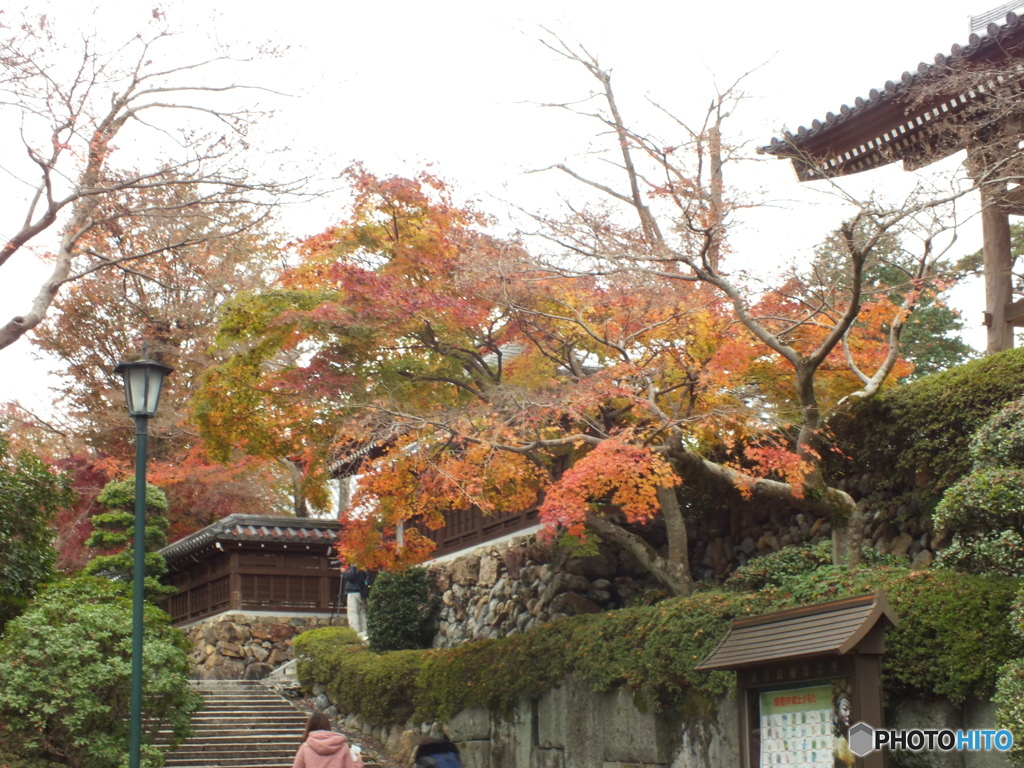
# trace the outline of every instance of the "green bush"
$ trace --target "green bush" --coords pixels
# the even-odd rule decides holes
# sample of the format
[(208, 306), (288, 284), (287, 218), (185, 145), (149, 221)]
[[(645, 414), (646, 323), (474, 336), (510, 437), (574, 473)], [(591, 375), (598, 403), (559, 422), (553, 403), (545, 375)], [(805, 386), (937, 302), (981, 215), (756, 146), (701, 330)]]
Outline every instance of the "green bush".
[(997, 728), (1009, 730), (1013, 735), (1014, 743), (1007, 755), (1012, 763), (1019, 765), (1024, 764), (1024, 659), (1018, 659), (1009, 663), (1002, 669), (997, 683), (996, 692), (993, 700), (996, 706), (995, 720)]
[(367, 651), (354, 631), (347, 628), (324, 628), (303, 633), (296, 638), (294, 646), (298, 662), (298, 676), (305, 684), (320, 683), (342, 711), (359, 713), (370, 722), (379, 724), (403, 721), (409, 718), (416, 709), (416, 679), (425, 657), (421, 651), (400, 651), (382, 654)]
[(923, 571), (887, 567), (865, 568), (849, 571), (841, 567), (827, 566), (811, 574), (791, 579), (772, 589), (774, 610), (881, 590), (885, 590), (889, 602), (899, 618), (898, 626), (886, 631), (886, 656), (884, 668), (884, 687), (887, 695), (914, 692), (945, 696), (956, 704), (969, 696), (984, 699), (992, 695), (1001, 665), (1024, 653), (1024, 639), (1015, 635), (1006, 619), (1012, 608), (1020, 580), (937, 570)]
[[(75, 768), (121, 768), (128, 739), (131, 662), (132, 603), (119, 586), (97, 578), (81, 577), (46, 588), (23, 615), (9, 622), (0, 645), (0, 722), (6, 723), (6, 737), (24, 764), (52, 762)], [(154, 745), (158, 729), (168, 728), (172, 747), (189, 735), (191, 715), (203, 704), (200, 696), (188, 687), (190, 646), (185, 635), (171, 626), (167, 614), (148, 604), (145, 611), (143, 740), (144, 766), (155, 768), (163, 764), (163, 752)]]
[(934, 521), (937, 530), (972, 533), (986, 533), (1011, 528), (1019, 529), (1024, 515), (1024, 470), (1009, 468), (989, 468), (976, 471), (963, 478), (947, 490), (935, 510)]
[[(826, 540), (815, 545), (791, 546), (753, 558), (747, 564), (736, 569), (725, 582), (725, 588), (732, 590), (758, 590), (770, 586), (777, 586), (794, 577), (812, 573), (832, 563), (832, 543)], [(896, 567), (907, 564), (905, 558), (880, 553), (872, 547), (862, 548), (862, 563), (866, 565), (884, 565)]]
[(838, 447), (852, 461), (833, 454), (826, 460), (828, 476), (835, 478), (854, 472), (871, 472), (877, 475), (877, 489), (901, 492), (908, 489), (907, 477), (924, 481), (926, 485), (915, 490), (916, 495), (937, 497), (944, 489), (971, 471), (973, 461), (969, 448), (972, 436), (1007, 403), (1024, 397), (1024, 349), (1015, 349), (986, 357), (896, 388), (860, 404), (849, 413), (837, 416), (829, 423)]
[(378, 575), (373, 584), (367, 604), (367, 629), (370, 649), (380, 652), (426, 648), (430, 645), (435, 631), (437, 612), (436, 601), (432, 598), (430, 580), (425, 568), (412, 568), (399, 572), (384, 572)]
[(998, 412), (987, 420), (972, 436), (970, 444), (970, 454), (976, 469), (991, 467), (1017, 467), (1024, 468), (1024, 401), (1017, 400), (1007, 404)]
[(39, 458), (26, 452), (12, 455), (6, 437), (0, 434), (0, 632), (6, 622), (24, 610), (39, 585), (51, 579), (54, 574), (55, 553), (52, 544), (55, 535), (53, 521), (56, 510), (73, 503), (74, 496), (68, 476), (54, 472)]
[(970, 534), (958, 534), (950, 546), (938, 553), (935, 564), (935, 568), (978, 574), (987, 574), (1017, 577), (1024, 572), (1024, 537), (1012, 529), (992, 533)]
[(818, 545), (789, 547), (753, 558), (746, 565), (738, 567), (728, 578), (726, 585), (729, 589), (748, 590), (760, 589), (768, 585), (777, 585), (785, 578), (812, 571), (821, 566), (831, 563), (831, 543), (823, 540)]

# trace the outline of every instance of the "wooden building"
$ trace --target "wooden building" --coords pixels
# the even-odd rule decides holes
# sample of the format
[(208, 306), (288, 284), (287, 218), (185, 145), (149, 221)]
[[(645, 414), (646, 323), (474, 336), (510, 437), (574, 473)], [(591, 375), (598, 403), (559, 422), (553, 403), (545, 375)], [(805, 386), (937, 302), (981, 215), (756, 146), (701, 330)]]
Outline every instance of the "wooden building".
[(176, 625), (186, 624), (226, 612), (330, 615), (345, 606), (339, 605), (340, 571), (336, 564), (332, 565), (333, 547), (340, 527), (338, 521), (285, 517), (233, 514), (159, 550), (168, 563), (167, 583), (178, 588), (178, 593), (169, 599), (167, 609)]
[(843, 106), (793, 133), (788, 131), (758, 152), (792, 160), (800, 181), (837, 177), (865, 171), (899, 161), (909, 170), (919, 168), (962, 150), (967, 152), (966, 168), (981, 191), (986, 302), (987, 350), (990, 354), (1013, 347), (1013, 327), (1024, 326), (1024, 301), (1013, 302), (1009, 215), (1024, 215), (1024, 156), (1020, 148), (1024, 111), (1024, 23), (1013, 12), (1005, 15), (1005, 23), (989, 23), (983, 35), (972, 33), (966, 46), (954, 45), (949, 55), (938, 53), (932, 63), (920, 63), (913, 72), (905, 71), (902, 76)]

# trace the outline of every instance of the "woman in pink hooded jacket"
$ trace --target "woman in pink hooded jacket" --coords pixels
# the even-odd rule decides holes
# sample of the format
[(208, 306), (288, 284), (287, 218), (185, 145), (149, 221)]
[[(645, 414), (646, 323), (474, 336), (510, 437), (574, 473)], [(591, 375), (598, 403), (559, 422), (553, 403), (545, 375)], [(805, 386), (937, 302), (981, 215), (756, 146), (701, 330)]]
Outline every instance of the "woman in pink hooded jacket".
[(329, 718), (320, 711), (310, 717), (303, 735), (303, 739), (295, 758), (292, 768), (364, 768), (364, 764), (359, 755), (352, 752), (349, 747), (345, 736), (331, 731)]

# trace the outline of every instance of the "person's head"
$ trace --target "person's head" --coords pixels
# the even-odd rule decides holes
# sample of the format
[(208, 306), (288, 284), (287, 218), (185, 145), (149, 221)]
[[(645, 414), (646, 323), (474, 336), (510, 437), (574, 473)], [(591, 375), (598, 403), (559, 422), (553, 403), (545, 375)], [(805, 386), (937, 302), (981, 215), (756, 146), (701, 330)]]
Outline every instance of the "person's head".
[(320, 730), (327, 731), (331, 730), (330, 720), (326, 714), (322, 712), (315, 712), (310, 717), (308, 721), (302, 737), (302, 742), (305, 742), (310, 732)]

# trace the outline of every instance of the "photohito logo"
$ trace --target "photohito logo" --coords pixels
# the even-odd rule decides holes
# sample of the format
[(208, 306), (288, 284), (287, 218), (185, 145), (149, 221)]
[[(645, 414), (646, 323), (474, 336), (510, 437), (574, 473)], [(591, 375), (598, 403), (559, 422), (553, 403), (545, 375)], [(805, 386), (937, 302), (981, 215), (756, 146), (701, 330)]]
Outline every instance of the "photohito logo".
[(875, 729), (866, 723), (860, 722), (850, 727), (848, 738), (850, 752), (859, 757), (864, 757), (873, 751), (885, 748), (914, 752), (925, 751), (983, 751), (996, 750), (1004, 752), (1010, 749), (1014, 742), (1013, 735), (1007, 730), (967, 730), (933, 729), (889, 730)]

